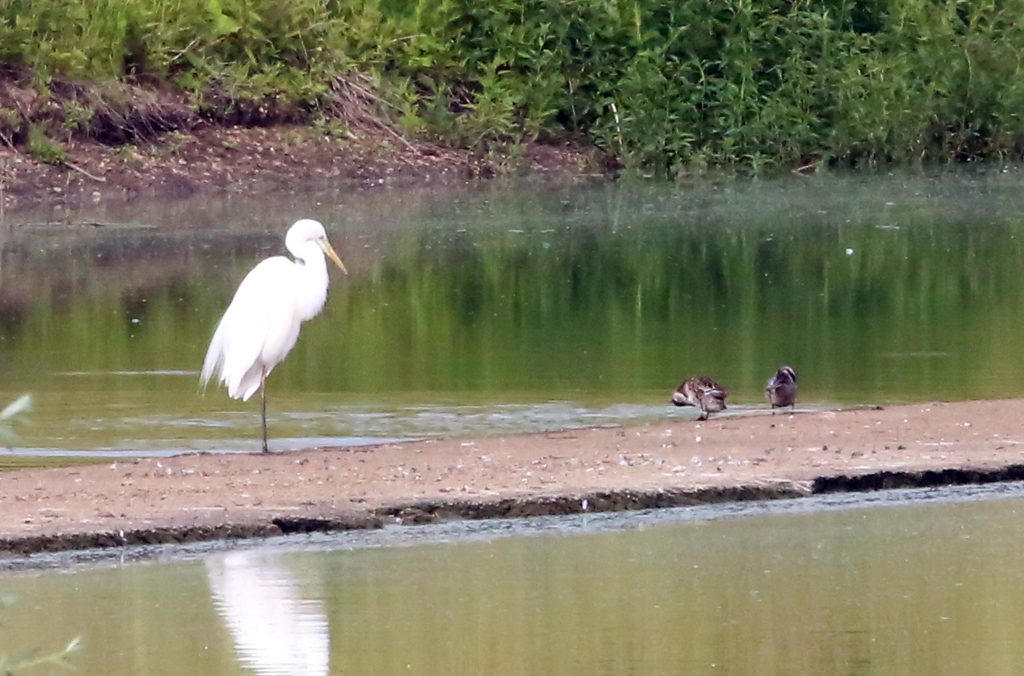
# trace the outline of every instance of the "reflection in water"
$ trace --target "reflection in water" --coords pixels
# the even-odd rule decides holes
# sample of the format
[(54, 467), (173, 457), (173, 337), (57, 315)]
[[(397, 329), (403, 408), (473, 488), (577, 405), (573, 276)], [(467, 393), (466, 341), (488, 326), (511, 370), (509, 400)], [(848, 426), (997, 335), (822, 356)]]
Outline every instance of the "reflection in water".
[[(1021, 485), (977, 490), (989, 499), (956, 503), (931, 502), (822, 512), (802, 511), (808, 502), (772, 503), (775, 514), (758, 513), (755, 506), (716, 506), (625, 515), (610, 531), (600, 527), (611, 515), (579, 515), (565, 519), (544, 519), (543, 535), (523, 537), (524, 522), (513, 520), (455, 526), (393, 527), (378, 531), (292, 539), (260, 552), (215, 553), (209, 561), (166, 561), (147, 564), (0, 573), (0, 595), (17, 594), (19, 602), (5, 612), (1, 645), (50, 647), (45, 637), (82, 635), (84, 648), (74, 659), (80, 673), (119, 676), (163, 673), (229, 676), (247, 673), (362, 674), (459, 676), (541, 674), (860, 674), (866, 676), (1016, 674), (1024, 662), (1024, 549), (1019, 532), (1024, 510)], [(456, 541), (429, 540), (440, 528)], [(875, 494), (860, 497), (861, 504), (883, 499)], [(746, 517), (722, 518), (740, 508)]]
[[(326, 222), (353, 274), (342, 284), (332, 284), (330, 302), (275, 374), (275, 437), (329, 440), (374, 437), (359, 410), (401, 423), (383, 432), (386, 437), (433, 435), (446, 414), (442, 434), (476, 433), (484, 417), (501, 418), (514, 406), (525, 431), (532, 420), (548, 429), (584, 424), (613, 410), (625, 414), (612, 423), (631, 422), (629, 406), (644, 407), (655, 417), (669, 414), (664, 395), (685, 377), (708, 372), (730, 392), (730, 403), (764, 406), (763, 381), (779, 364), (789, 363), (801, 374), (801, 403), (809, 406), (1024, 395), (1024, 336), (1018, 325), (1024, 310), (1024, 226), (1019, 174), (988, 173), (933, 176), (865, 176), (679, 185), (650, 182), (542, 190), (509, 185), (455, 193), (403, 191), (278, 199), (276, 203), (179, 203), (144, 216), (153, 228), (14, 228), (0, 238), (0, 397), (36, 392), (35, 424), (22, 438), (26, 448), (256, 449), (258, 407), (197, 395), (195, 376), (217, 318), (245, 272), (260, 258), (280, 250), (282, 226), (303, 215)], [(102, 222), (144, 218), (137, 213), (92, 216)], [(550, 402), (568, 402), (554, 416)]]
[(283, 676), (315, 676), (329, 673), (329, 638), (327, 618), (320, 599), (304, 598), (296, 576), (283, 565), (280, 556), (249, 550), (213, 556), (206, 560), (206, 569), (216, 608), (230, 632), (241, 664), (259, 674)]

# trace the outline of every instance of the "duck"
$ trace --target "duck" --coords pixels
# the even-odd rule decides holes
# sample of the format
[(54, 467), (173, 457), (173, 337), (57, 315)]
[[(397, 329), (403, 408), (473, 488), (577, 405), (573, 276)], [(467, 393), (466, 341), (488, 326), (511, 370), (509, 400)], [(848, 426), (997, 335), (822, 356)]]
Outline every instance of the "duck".
[(677, 406), (694, 406), (699, 408), (701, 412), (698, 420), (707, 420), (710, 413), (723, 411), (726, 407), (725, 400), (728, 393), (714, 379), (708, 376), (697, 376), (683, 381), (672, 395), (671, 402)]
[(766, 382), (765, 395), (773, 409), (787, 406), (794, 407), (797, 393), (797, 376), (795, 371), (789, 364), (780, 367), (774, 375)]

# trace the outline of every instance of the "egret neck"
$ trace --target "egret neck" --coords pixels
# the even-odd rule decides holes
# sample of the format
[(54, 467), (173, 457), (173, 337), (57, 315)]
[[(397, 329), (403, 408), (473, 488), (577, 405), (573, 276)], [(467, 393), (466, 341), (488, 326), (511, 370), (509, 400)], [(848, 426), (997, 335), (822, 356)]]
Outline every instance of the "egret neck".
[(307, 240), (293, 247), (288, 247), (298, 263), (294, 269), (297, 280), (296, 304), (295, 308), (296, 316), (303, 322), (313, 318), (322, 310), (327, 297), (328, 275), (325, 256), (319, 245), (314, 241)]

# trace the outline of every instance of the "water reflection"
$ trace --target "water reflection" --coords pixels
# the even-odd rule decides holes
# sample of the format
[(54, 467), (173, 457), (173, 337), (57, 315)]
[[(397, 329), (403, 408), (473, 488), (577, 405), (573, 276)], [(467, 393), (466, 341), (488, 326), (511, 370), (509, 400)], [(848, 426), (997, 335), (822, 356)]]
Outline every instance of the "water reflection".
[[(844, 674), (887, 675), (1016, 673), (1024, 657), (1024, 552), (1019, 535), (1023, 507), (1020, 485), (999, 500), (1003, 486), (971, 490), (989, 499), (955, 503), (931, 502), (817, 512), (773, 502), (766, 514), (751, 504), (640, 514), (548, 519), (527, 538), (531, 523), (510, 521), (465, 526), (471, 535), (459, 537), (457, 527), (402, 527), (388, 532), (345, 534), (266, 549), (214, 554), (212, 559), (89, 568), (0, 573), (0, 595), (15, 594), (19, 601), (3, 614), (4, 645), (48, 648), (81, 633), (84, 649), (74, 657), (81, 674), (193, 673), (480, 674)], [(736, 510), (746, 516), (722, 518)], [(903, 492), (931, 496), (934, 491)]]
[(285, 566), (279, 555), (250, 550), (211, 556), (205, 562), (209, 582), (216, 608), (230, 633), (241, 665), (258, 673), (270, 676), (315, 676), (328, 673), (330, 659), (328, 622), (321, 600), (303, 594), (296, 575)]
[[(507, 419), (517, 431), (566, 427), (593, 421), (630, 422), (668, 415), (665, 394), (685, 376), (709, 372), (730, 391), (730, 403), (761, 404), (763, 382), (780, 363), (792, 363), (801, 375), (801, 403), (815, 405), (1007, 396), (1024, 394), (1024, 336), (1018, 329), (1024, 298), (1019, 262), (1024, 252), (1024, 198), (1017, 174), (990, 173), (929, 176), (840, 177), (698, 185), (624, 184), (547, 190), (513, 185), (453, 192), (411, 191), (179, 203), (74, 217), (143, 227), (0, 228), (0, 397), (36, 392), (36, 423), (18, 445), (54, 449), (256, 449), (256, 406), (227, 401), (220, 391), (198, 398), (194, 378), (220, 311), (253, 261), (280, 251), (284, 228), (300, 214), (327, 222), (354, 274), (333, 284), (324, 314), (306, 328), (289, 360), (273, 373), (271, 420), (274, 438), (334, 440), (489, 432), (490, 421)], [(367, 422), (378, 418), (397, 422), (391, 427)]]

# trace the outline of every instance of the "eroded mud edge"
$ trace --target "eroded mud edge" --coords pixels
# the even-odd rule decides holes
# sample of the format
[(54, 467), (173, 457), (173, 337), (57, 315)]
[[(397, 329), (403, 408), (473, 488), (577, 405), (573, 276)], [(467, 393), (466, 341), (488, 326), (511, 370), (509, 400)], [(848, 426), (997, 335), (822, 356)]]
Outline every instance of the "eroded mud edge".
[(854, 492), (1019, 481), (1024, 480), (1024, 463), (995, 468), (953, 468), (917, 471), (882, 471), (852, 476), (840, 475), (819, 477), (810, 482), (778, 482), (730, 487), (712, 487), (693, 490), (621, 490), (566, 496), (531, 496), (488, 501), (459, 500), (409, 503), (356, 512), (295, 517), (268, 514), (265, 519), (205, 526), (188, 525), (92, 532), (73, 532), (0, 538), (0, 557), (26, 556), (37, 553), (161, 544), (182, 544), (206, 541), (264, 538), (300, 533), (331, 532), (380, 528), (387, 524), (422, 524), (463, 519), (471, 520), (562, 515), (683, 507), (719, 503), (800, 498), (823, 493)]

